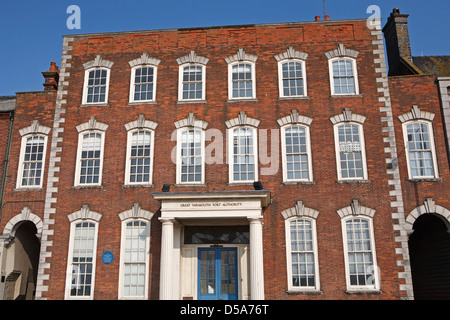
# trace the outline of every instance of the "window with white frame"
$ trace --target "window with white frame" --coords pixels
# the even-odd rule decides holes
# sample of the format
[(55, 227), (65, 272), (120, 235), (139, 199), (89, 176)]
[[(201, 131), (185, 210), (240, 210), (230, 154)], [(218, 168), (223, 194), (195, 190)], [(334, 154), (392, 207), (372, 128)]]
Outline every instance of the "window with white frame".
[(93, 115), (88, 122), (78, 125), (76, 128), (79, 133), (77, 157), (76, 162), (75, 178), (74, 185), (77, 186), (100, 186), (102, 181), (103, 161), (104, 149), (105, 133), (109, 125), (97, 121)]
[(149, 264), (150, 248), (150, 226), (153, 213), (142, 209), (138, 203), (134, 203), (133, 207), (129, 210), (119, 213), (118, 216), (122, 222), (121, 233), (121, 248), (119, 274), (119, 299), (148, 299), (148, 293)]
[(257, 167), (257, 144), (256, 127), (240, 126), (229, 129), (230, 153), (230, 182), (250, 182), (257, 181), (258, 177)]
[(91, 131), (93, 132), (85, 132), (80, 135), (80, 147), (77, 164), (77, 179), (76, 181), (78, 185), (101, 185), (101, 177), (103, 154), (103, 144), (104, 138), (102, 132)]
[(204, 183), (204, 131), (200, 129), (190, 128), (180, 130), (178, 144), (178, 164), (177, 169), (178, 173), (177, 178), (178, 183), (182, 184), (189, 183), (200, 184)]
[(127, 156), (126, 171), (125, 184), (152, 184), (152, 172), (153, 165), (152, 161), (153, 157), (153, 148), (154, 134), (152, 130), (142, 128), (129, 131), (128, 134), (128, 141)]
[(320, 290), (318, 257), (316, 223), (319, 211), (304, 206), (302, 201), (297, 201), (295, 206), (281, 212), (285, 222), (286, 255), (287, 267), (288, 291), (316, 291)]
[(176, 184), (204, 184), (205, 178), (205, 130), (208, 125), (206, 121), (196, 119), (194, 113), (189, 113), (188, 117), (184, 119), (175, 122), (177, 147), (176, 154)]
[(90, 71), (86, 74), (87, 76), (86, 97), (85, 104), (105, 103), (107, 100), (108, 76), (109, 76), (108, 71), (110, 70), (103, 68), (96, 68)]
[(18, 188), (41, 188), (43, 184), (45, 160), (47, 145), (48, 134), (51, 128), (40, 125), (36, 119), (30, 126), (20, 129), (19, 132), (22, 137), (20, 154), (16, 186)]
[(251, 99), (256, 99), (256, 85), (255, 64), (257, 59), (256, 55), (246, 53), (243, 49), (239, 49), (236, 54), (228, 57), (224, 60), (228, 63), (228, 96), (230, 100)]
[(98, 224), (96, 221), (84, 220), (78, 220), (71, 223), (70, 241), (69, 248), (68, 271), (67, 275), (66, 296), (67, 299), (92, 299), (94, 292), (94, 282), (96, 259), (97, 236), (98, 228)]
[(280, 97), (301, 97), (306, 96), (306, 81), (305, 62), (301, 60), (293, 59), (288, 59), (278, 62), (279, 84)]
[(335, 138), (335, 145), (337, 162), (338, 180), (367, 179), (367, 172), (365, 151), (363, 131), (362, 125), (358, 123), (346, 122), (335, 124), (334, 128)]
[(129, 62), (131, 68), (130, 94), (129, 101), (131, 103), (153, 103), (156, 99), (157, 72), (157, 68), (160, 62), (160, 60), (149, 56), (145, 51), (141, 56)]
[(28, 135), (22, 138), (22, 145), (20, 158), (18, 182), (17, 187), (42, 187), (45, 156), (46, 145), (48, 136), (39, 134), (34, 134), (32, 135)]
[(242, 62), (231, 65), (231, 94), (230, 99), (242, 99), (255, 98), (254, 79), (254, 64)]
[(130, 102), (142, 102), (155, 101), (155, 94), (157, 70), (156, 66), (146, 65), (140, 65), (132, 68)]
[(378, 275), (376, 263), (373, 232), (372, 219), (364, 216), (349, 216), (342, 219), (342, 223), (344, 243), (344, 249), (346, 265), (347, 286), (349, 290), (371, 290), (378, 289)]
[(179, 65), (178, 101), (196, 101), (205, 100), (206, 92), (206, 64), (208, 63), (209, 59), (205, 57), (196, 55), (195, 51), (190, 51), (190, 53), (177, 59), (176, 60)]
[(288, 262), (288, 273), (289, 279), (288, 286), (290, 290), (317, 290), (319, 285), (318, 280), (318, 273), (317, 250), (316, 236), (315, 219), (295, 217), (297, 218), (286, 219), (287, 260)]
[(139, 219), (127, 219), (122, 222), (121, 269), (121, 277), (120, 298), (128, 299), (146, 299), (148, 295), (148, 287), (149, 251), (150, 222)]
[(281, 126), (282, 142), (283, 177), (283, 181), (287, 182), (292, 181), (312, 181), (312, 166), (310, 142), (309, 126), (301, 125), (292, 125)]
[(85, 72), (83, 95), (82, 103), (86, 105), (95, 104), (106, 104), (108, 101), (110, 69), (114, 63), (103, 59), (98, 55), (95, 59), (84, 64)]
[(185, 64), (180, 66), (180, 73), (179, 77), (180, 81), (179, 86), (179, 100), (182, 101), (201, 100), (205, 100), (205, 66), (198, 64)]
[(432, 126), (431, 122), (422, 120), (413, 121), (405, 122), (403, 125), (404, 138), (407, 152), (406, 152), (409, 174), (410, 178), (414, 179), (421, 178), (434, 178), (438, 177), (437, 162), (435, 150)]
[(352, 58), (339, 57), (339, 58), (330, 59), (329, 62), (330, 75), (331, 89), (332, 95), (354, 95), (359, 94), (359, 88), (357, 72), (356, 64), (356, 60)]

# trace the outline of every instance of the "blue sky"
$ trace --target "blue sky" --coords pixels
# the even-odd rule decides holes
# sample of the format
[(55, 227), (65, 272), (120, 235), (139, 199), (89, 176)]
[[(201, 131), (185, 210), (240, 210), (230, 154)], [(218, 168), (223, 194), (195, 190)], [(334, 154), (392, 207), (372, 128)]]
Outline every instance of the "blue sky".
[[(0, 96), (13, 95), (17, 92), (43, 90), (43, 78), (40, 72), (48, 70), (51, 60), (60, 65), (63, 35), (106, 32), (231, 25), (303, 21), (313, 21), (316, 15), (323, 16), (323, 0), (197, 0), (193, 1), (169, 0), (160, 1), (150, 0), (69, 0), (26, 0), (14, 1), (0, 0)], [(450, 27), (450, 1), (446, 0), (326, 0), (326, 13), (333, 19), (351, 19), (368, 18), (367, 8), (372, 4), (381, 7), (382, 26), (394, 7), (400, 8), (401, 12), (409, 14), (409, 30), (413, 55), (450, 55), (450, 38), (448, 34)], [(66, 23), (71, 14), (65, 13), (70, 5), (77, 5), (81, 10), (81, 30), (68, 30)]]

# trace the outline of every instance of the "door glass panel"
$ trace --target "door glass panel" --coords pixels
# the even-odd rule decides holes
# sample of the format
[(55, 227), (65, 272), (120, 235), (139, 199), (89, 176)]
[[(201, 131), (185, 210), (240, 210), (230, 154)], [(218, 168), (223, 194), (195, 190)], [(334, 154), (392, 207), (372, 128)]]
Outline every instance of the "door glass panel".
[(236, 280), (235, 259), (236, 251), (230, 251), (221, 251), (221, 294), (229, 294), (233, 295), (236, 294), (236, 288), (235, 284)]
[(209, 249), (203, 248), (199, 250), (199, 299), (238, 299), (237, 284), (237, 256), (237, 250), (234, 248), (221, 248)]
[(211, 294), (215, 293), (215, 252), (211, 250), (200, 251), (200, 294)]

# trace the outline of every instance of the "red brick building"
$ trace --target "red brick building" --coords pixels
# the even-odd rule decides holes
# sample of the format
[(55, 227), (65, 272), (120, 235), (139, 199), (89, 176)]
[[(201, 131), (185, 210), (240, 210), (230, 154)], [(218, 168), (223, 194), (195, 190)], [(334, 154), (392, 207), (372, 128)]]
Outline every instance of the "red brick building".
[[(435, 75), (388, 76), (381, 24), (368, 25), (366, 19), (333, 21), (327, 18), (323, 21), (143, 31), (64, 36), (60, 68), (52, 64), (41, 92), (17, 93), (3, 194), (0, 223), (2, 264), (1, 269), (3, 298), (70, 299), (284, 299), (413, 299), (414, 293), (408, 238), (422, 216), (438, 216), (447, 229), (449, 214), (449, 165), (445, 118)], [(393, 13), (388, 23), (393, 23), (399, 13)]]

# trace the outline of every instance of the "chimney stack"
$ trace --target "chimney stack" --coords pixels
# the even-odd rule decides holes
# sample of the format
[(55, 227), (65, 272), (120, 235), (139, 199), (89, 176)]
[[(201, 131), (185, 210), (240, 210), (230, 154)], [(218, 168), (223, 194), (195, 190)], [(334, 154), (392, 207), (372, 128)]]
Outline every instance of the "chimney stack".
[(394, 8), (386, 24), (383, 29), (383, 31), (385, 38), (389, 67), (389, 75), (398, 75), (402, 73), (402, 68), (401, 57), (412, 63), (412, 58), (407, 20), (409, 15), (407, 14), (401, 14), (399, 8)]
[(51, 62), (50, 68), (49, 71), (41, 72), (44, 77), (45, 81), (44, 85), (44, 89), (45, 91), (52, 90), (57, 90), (58, 88), (59, 74), (59, 69), (55, 62)]

